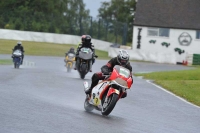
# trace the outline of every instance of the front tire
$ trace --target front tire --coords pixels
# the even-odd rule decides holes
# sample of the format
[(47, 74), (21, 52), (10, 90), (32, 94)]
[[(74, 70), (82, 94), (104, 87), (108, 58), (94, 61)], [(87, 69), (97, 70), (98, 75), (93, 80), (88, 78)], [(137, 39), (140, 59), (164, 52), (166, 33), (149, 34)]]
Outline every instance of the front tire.
[(15, 69), (17, 67), (17, 63), (15, 61), (14, 66)]
[(85, 78), (85, 74), (80, 73), (82, 74), (80, 74), (81, 79), (84, 79)]
[[(102, 115), (106, 115), (105, 116), (109, 115), (114, 108), (118, 100), (118, 95), (114, 93), (112, 95), (108, 97), (107, 102), (108, 103), (105, 103), (105, 100), (102, 107), (102, 112), (101, 110)], [(104, 104), (108, 104), (106, 105)]]
[(70, 64), (67, 64), (67, 72), (70, 72), (71, 71)]

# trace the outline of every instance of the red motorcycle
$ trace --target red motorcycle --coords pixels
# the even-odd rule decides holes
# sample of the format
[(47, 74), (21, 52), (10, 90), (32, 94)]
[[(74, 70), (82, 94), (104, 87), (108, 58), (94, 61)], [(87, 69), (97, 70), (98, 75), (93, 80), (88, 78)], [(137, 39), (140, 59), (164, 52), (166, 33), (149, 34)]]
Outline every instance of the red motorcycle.
[[(132, 78), (131, 72), (127, 69), (121, 66), (117, 65), (113, 68), (113, 69), (112, 73), (109, 76), (107, 75), (104, 80), (100, 82), (92, 89), (91, 96), (89, 95), (87, 95), (85, 100), (84, 105), (85, 110), (89, 112), (93, 110), (94, 109), (101, 111), (102, 115), (109, 115), (114, 108), (117, 102), (122, 96), (127, 89), (130, 89), (131, 86), (133, 81)], [(89, 90), (88, 82), (84, 82), (84, 83), (85, 92), (88, 88)]]

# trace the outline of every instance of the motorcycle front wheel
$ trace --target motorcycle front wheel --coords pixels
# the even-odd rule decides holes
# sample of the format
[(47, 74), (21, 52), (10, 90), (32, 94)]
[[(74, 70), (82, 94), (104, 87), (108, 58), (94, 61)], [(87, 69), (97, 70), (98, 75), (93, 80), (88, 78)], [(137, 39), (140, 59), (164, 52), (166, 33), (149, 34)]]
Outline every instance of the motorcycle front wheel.
[(19, 68), (19, 64), (15, 62), (14, 64), (14, 68)]
[(108, 97), (106, 101), (104, 101), (102, 108), (102, 112), (101, 110), (102, 115), (106, 115), (105, 116), (109, 115), (114, 108), (118, 100), (118, 95), (114, 93), (112, 95)]
[(71, 64), (69, 63), (65, 64), (67, 65), (67, 72), (70, 72), (71, 70)]

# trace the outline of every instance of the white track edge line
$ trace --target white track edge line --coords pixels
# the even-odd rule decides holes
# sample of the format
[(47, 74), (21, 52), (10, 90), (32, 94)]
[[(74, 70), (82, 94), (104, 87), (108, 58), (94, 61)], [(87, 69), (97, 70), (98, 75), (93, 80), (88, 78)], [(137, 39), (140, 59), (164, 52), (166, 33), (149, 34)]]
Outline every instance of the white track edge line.
[(151, 84), (164, 91), (174, 96), (184, 102), (191, 105), (200, 109), (200, 107), (192, 103), (191, 103), (184, 99), (180, 97), (169, 91), (165, 89), (160, 86), (153, 83), (149, 80), (146, 80), (147, 82)]

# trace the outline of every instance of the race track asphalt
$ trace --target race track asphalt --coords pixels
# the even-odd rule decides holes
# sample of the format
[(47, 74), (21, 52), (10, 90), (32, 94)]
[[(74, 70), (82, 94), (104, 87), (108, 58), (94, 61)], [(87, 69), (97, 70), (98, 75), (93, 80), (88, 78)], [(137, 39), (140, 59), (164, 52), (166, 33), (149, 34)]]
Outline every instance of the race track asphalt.
[[(93, 67), (93, 72), (88, 74), (87, 75), (85, 80), (80, 79), (77, 71), (73, 70), (68, 74), (64, 65), (64, 57), (27, 56), (25, 56), (24, 65), (19, 69), (14, 69), (12, 65), (0, 65), (0, 133), (95, 133), (176, 133), (196, 133), (200, 132), (200, 108), (193, 106), (162, 90), (145, 81), (147, 80), (134, 77), (134, 84), (128, 94), (127, 98), (119, 100), (116, 106), (109, 116), (102, 116), (100, 112), (95, 110), (93, 112), (89, 113), (85, 111), (83, 105), (85, 97), (83, 89), (83, 81), (88, 81), (90, 84), (90, 79), (93, 73), (99, 71), (101, 66), (108, 62), (104, 60), (97, 60)], [(177, 65), (136, 62), (132, 62), (133, 72), (147, 72), (173, 70), (191, 69), (188, 67)], [(0, 59), (5, 58), (10, 58), (10, 55), (0, 55)]]

